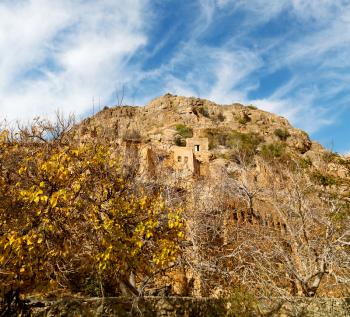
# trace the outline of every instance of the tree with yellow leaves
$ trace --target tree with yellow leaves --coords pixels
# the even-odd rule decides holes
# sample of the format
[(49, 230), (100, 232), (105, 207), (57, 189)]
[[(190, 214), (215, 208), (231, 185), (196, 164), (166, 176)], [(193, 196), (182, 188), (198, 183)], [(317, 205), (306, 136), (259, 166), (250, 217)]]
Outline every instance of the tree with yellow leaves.
[[(179, 248), (179, 243), (183, 238), (184, 225), (180, 209), (168, 208), (159, 193), (148, 193), (134, 184), (128, 183), (122, 176), (116, 155), (106, 146), (92, 143), (77, 145), (51, 141), (45, 142), (41, 141), (25, 142), (20, 139), (9, 139), (7, 131), (2, 131), (0, 137), (0, 280), (4, 292), (17, 290), (22, 293), (48, 291), (54, 289), (64, 289), (72, 291), (82, 291), (88, 281), (94, 281), (100, 289), (100, 294), (116, 295), (123, 291), (129, 294), (139, 295), (138, 285), (143, 285), (142, 281), (175, 261)], [(135, 277), (135, 282), (130, 280), (130, 276)]]

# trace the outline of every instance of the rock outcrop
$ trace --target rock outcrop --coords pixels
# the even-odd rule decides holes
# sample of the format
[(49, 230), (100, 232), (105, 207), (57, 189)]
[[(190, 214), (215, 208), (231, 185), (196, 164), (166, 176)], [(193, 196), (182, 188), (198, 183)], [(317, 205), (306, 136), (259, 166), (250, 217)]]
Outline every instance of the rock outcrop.
[(182, 124), (191, 128), (199, 134), (207, 129), (226, 129), (238, 131), (242, 133), (255, 133), (263, 137), (266, 142), (280, 141), (280, 137), (275, 132), (279, 129), (287, 132), (286, 144), (291, 148), (301, 153), (307, 153), (315, 143), (311, 141), (305, 132), (292, 127), (288, 121), (284, 118), (251, 106), (246, 106), (236, 103), (229, 105), (219, 105), (207, 100), (196, 98), (189, 98), (167, 94), (153, 100), (144, 107), (121, 106), (104, 109), (92, 117), (84, 120), (79, 126), (76, 137), (80, 139), (89, 138), (99, 135), (104, 137), (111, 142), (118, 138), (126, 138), (133, 133), (138, 133), (144, 142), (156, 144), (164, 148), (169, 148), (174, 142), (177, 124)]

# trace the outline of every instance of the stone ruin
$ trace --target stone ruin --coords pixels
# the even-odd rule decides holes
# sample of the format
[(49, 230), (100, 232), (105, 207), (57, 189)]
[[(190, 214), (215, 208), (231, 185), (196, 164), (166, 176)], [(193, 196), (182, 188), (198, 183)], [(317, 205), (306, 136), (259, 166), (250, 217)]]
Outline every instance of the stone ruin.
[(174, 164), (173, 166), (175, 170), (184, 174), (196, 176), (208, 176), (209, 172), (209, 143), (208, 138), (202, 138), (195, 137), (186, 139), (186, 147), (174, 146), (171, 149), (173, 153), (173, 158)]

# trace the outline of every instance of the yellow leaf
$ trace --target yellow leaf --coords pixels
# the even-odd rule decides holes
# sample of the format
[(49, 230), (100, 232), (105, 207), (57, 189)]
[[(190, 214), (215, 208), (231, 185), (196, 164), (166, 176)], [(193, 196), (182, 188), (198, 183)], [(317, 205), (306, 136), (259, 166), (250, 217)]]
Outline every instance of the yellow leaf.
[(38, 185), (42, 188), (45, 187), (45, 182), (44, 181), (40, 182), (40, 185)]
[(183, 238), (184, 237), (184, 233), (182, 232), (178, 232), (178, 234), (177, 234), (179, 238)]
[(51, 197), (50, 202), (51, 206), (54, 208), (56, 207), (58, 199), (57, 195), (55, 195)]
[(24, 173), (27, 169), (27, 167), (21, 167), (18, 171), (19, 175), (25, 174)]

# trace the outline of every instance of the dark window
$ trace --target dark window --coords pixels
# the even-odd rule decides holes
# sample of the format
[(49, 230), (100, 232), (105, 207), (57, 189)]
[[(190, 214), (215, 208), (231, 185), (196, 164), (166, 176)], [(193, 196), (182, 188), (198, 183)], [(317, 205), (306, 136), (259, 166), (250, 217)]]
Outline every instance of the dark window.
[(182, 159), (181, 156), (178, 156), (177, 158), (178, 162), (181, 162)]
[(188, 157), (184, 157), (184, 162), (187, 163), (188, 163)]
[(195, 145), (195, 150), (196, 152), (200, 151), (200, 145)]

